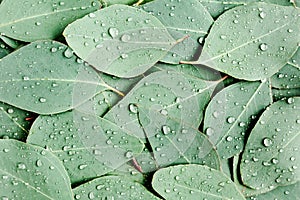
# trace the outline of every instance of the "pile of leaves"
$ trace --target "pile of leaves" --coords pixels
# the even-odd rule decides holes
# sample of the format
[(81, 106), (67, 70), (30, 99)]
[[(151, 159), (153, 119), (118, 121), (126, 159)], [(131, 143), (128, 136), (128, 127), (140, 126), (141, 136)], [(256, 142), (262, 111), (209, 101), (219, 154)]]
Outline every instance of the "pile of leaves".
[(229, 199), (240, 200), (299, 199), (300, 179), (300, 49), (300, 15), (299, 2), (294, 0), (237, 0), (233, 2), (228, 0), (156, 0), (152, 1), (120, 0), (78, 0), (74, 1), (38, 0), (2, 0), (0, 6), (0, 194), (1, 200), (84, 199), (131, 199), (189, 199)]

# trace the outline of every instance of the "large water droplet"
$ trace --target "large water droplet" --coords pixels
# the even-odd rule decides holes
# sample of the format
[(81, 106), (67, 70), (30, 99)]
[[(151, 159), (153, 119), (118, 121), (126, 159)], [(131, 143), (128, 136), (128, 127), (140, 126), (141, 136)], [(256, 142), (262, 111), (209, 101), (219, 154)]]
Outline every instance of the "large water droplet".
[(163, 134), (167, 135), (168, 134), (169, 134), (171, 130), (169, 126), (164, 125), (163, 127), (162, 125), (162, 130)]
[(214, 133), (214, 129), (209, 127), (206, 129), (206, 135), (208, 136), (212, 136)]
[(117, 37), (119, 33), (118, 29), (113, 27), (114, 28), (109, 28), (108, 33), (109, 31), (109, 35), (113, 38)]
[(259, 45), (260, 50), (262, 51), (266, 51), (268, 49), (268, 45), (265, 43), (263, 43)]
[(129, 104), (129, 108), (128, 106), (129, 111), (136, 114), (138, 111), (138, 109), (136, 105), (134, 104)]
[(259, 15), (260, 18), (264, 19), (266, 17), (266, 13), (264, 12), (260, 12)]
[(265, 137), (267, 138), (264, 138), (262, 142), (265, 147), (268, 147), (272, 145), (273, 143), (273, 141), (269, 138)]

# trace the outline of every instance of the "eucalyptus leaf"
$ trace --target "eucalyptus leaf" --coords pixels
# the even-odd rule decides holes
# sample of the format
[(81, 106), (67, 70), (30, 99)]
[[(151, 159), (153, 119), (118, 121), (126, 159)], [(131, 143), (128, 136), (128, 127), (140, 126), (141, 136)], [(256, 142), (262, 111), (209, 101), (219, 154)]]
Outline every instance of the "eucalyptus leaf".
[(226, 12), (217, 19), (212, 28), (207, 38), (201, 55), (197, 61), (193, 62), (183, 62), (181, 63), (202, 64), (230, 75), (236, 78), (253, 81), (270, 77), (286, 64), (289, 59), (297, 51), (300, 35), (300, 10), (291, 6), (289, 7), (270, 4), (258, 3), (245, 6), (239, 6)]
[(161, 60), (164, 62), (178, 64), (182, 60), (192, 60), (194, 55), (197, 51), (199, 46), (198, 40), (208, 34), (208, 31), (213, 23), (214, 22), (211, 16), (199, 1), (199, 0), (180, 1), (166, 0), (157, 0), (143, 5), (141, 8), (151, 14), (158, 18), (166, 27), (172, 37), (178, 40), (185, 36), (189, 35), (189, 38), (182, 42), (177, 45), (170, 50), (166, 57)]
[(153, 187), (160, 195), (166, 199), (187, 199), (192, 200), (205, 199), (218, 200), (216, 199), (236, 200), (240, 200), (245, 199), (242, 195), (238, 190), (233, 182), (225, 175), (221, 172), (210, 168), (206, 166), (196, 165), (179, 165), (166, 168), (158, 170), (154, 175), (152, 182)]
[(30, 122), (26, 119), (31, 117), (32, 114), (9, 105), (0, 102), (0, 138), (8, 138), (20, 140), (25, 141), (27, 136), (29, 132), (30, 124)]
[(264, 112), (251, 132), (246, 145), (242, 158), (240, 166), (241, 175), (243, 183), (248, 186), (255, 189), (270, 187), (274, 187), (287, 185), (295, 183), (300, 180), (299, 171), (300, 162), (299, 145), (300, 139), (299, 135), (300, 125), (300, 117), (299, 113), (300, 105), (300, 100), (299, 96), (294, 98), (289, 98), (286, 100), (279, 101), (273, 104)]
[(140, 75), (151, 67), (167, 53), (169, 49), (173, 47), (177, 42), (169, 34), (161, 22), (155, 17), (139, 9), (123, 5), (113, 5), (90, 14), (79, 20), (71, 24), (65, 29), (64, 34), (68, 43), (77, 55), (99, 70), (112, 75), (126, 78)]
[(4, 0), (0, 5), (0, 33), (4, 34), (12, 38), (23, 41), (30, 42), (43, 39), (53, 39), (59, 36), (67, 25), (73, 21), (87, 14), (96, 10), (100, 7), (99, 2), (94, 0), (68, 1), (45, 1), (29, 0), (25, 2), (21, 0), (16, 0), (12, 1), (8, 0)]
[(299, 194), (300, 188), (300, 182), (297, 182), (297, 183), (290, 185), (286, 186), (282, 186), (275, 189), (267, 193), (247, 198), (249, 200), (273, 200), (275, 199), (282, 200), (286, 199), (291, 200), (295, 200), (300, 199), (300, 192)]
[(271, 81), (272, 87), (282, 89), (287, 89), (296, 88), (300, 89), (300, 68), (294, 66), (289, 64), (287, 64), (282, 68), (275, 74), (271, 77)]
[(265, 109), (272, 101), (268, 82), (264, 81), (265, 82), (240, 82), (229, 86), (219, 92), (210, 102), (205, 112), (204, 125), (204, 129), (210, 140), (216, 147), (219, 154), (222, 159), (226, 159), (240, 153), (243, 149), (245, 141), (245, 136), (247, 132), (249, 125), (253, 122), (253, 118)]
[(15, 140), (0, 140), (0, 174), (1, 178), (0, 185), (0, 195), (2, 199), (14, 199), (18, 198), (27, 199), (46, 199), (69, 200), (73, 200), (72, 194), (70, 180), (63, 166), (56, 156), (42, 148), (23, 143)]
[(278, 5), (291, 6), (292, 4), (290, 0), (247, 0), (204, 0), (198, 0), (202, 3), (212, 16), (212, 17), (216, 18), (225, 11), (235, 7), (237, 6), (246, 5), (255, 2), (262, 2), (278, 4)]
[(158, 200), (159, 198), (155, 196), (140, 184), (135, 182), (132, 182), (121, 177), (113, 176), (105, 176), (107, 177), (102, 177), (89, 182), (79, 186), (73, 189), (74, 197), (75, 199), (79, 199), (86, 200), (103, 198), (105, 199), (122, 200), (126, 199), (135, 200), (145, 199), (148, 200)]
[(19, 108), (41, 114), (52, 114), (66, 111), (81, 104), (98, 93), (105, 90), (115, 90), (102, 81), (96, 71), (89, 66), (83, 63), (80, 59), (73, 55), (71, 50), (66, 46), (60, 43), (53, 41), (38, 41), (23, 47), (0, 60), (0, 69), (3, 73), (0, 74), (0, 101), (13, 105)]
[(51, 116), (40, 116), (34, 123), (30, 131), (27, 142), (33, 144), (48, 148), (52, 152), (62, 161), (69, 174), (72, 183), (75, 183), (88, 180), (103, 175), (116, 169), (132, 159), (136, 155), (140, 153), (144, 147), (140, 140), (122, 130), (117, 126), (111, 122), (91, 114), (86, 114), (75, 110), (73, 111)]
[(220, 164), (219, 157), (214, 147), (205, 135), (197, 130), (182, 122), (183, 119), (169, 117), (168, 115), (161, 115), (157, 110), (149, 108), (145, 108), (138, 106), (139, 121), (152, 148), (155, 160), (159, 168), (179, 164), (204, 164), (212, 168), (220, 169)]
[(20, 47), (21, 43), (20, 42), (7, 37), (2, 35), (0, 35), (0, 39), (4, 42), (9, 46), (14, 49), (18, 49), (16, 48)]

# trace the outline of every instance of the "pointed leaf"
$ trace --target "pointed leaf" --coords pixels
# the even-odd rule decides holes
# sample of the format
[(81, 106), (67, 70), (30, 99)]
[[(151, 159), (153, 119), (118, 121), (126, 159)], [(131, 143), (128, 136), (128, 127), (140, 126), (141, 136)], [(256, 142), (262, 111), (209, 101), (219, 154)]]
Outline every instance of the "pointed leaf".
[(21, 0), (16, 0), (12, 1), (8, 0), (4, 0), (0, 5), (0, 32), (12, 38), (23, 41), (30, 42), (43, 39), (53, 39), (59, 36), (67, 25), (73, 21), (85, 15), (98, 9), (100, 5), (98, 1), (92, 0), (70, 1), (43, 1), (29, 0), (25, 2)]
[(14, 199), (18, 198), (29, 199), (57, 199), (72, 200), (72, 193), (69, 178), (63, 166), (56, 156), (40, 147), (38, 147), (13, 140), (0, 140), (0, 175), (1, 179), (0, 183), (0, 196), (4, 199)]
[(300, 160), (299, 145), (300, 139), (299, 135), (300, 125), (300, 100), (299, 96), (294, 98), (290, 98), (286, 100), (279, 101), (270, 106), (262, 115), (250, 134), (241, 160), (240, 169), (243, 183), (251, 188), (258, 189), (268, 187), (276, 187), (294, 183), (300, 180)]
[(25, 141), (28, 134), (30, 126), (30, 122), (26, 120), (27, 117), (31, 117), (31, 113), (24, 111), (9, 105), (0, 102), (0, 139), (4, 138), (8, 138), (20, 140)]
[(287, 64), (282, 68), (275, 74), (271, 77), (271, 81), (272, 87), (281, 89), (300, 88), (300, 68), (294, 66), (289, 64)]
[(66, 46), (60, 43), (53, 41), (41, 41), (32, 43), (14, 52), (0, 60), (0, 69), (3, 73), (0, 74), (0, 101), (10, 104), (22, 109), (42, 114), (51, 114), (65, 111), (75, 107), (92, 97), (97, 93), (111, 88), (100, 79), (96, 71), (82, 63), (81, 60), (72, 55), (72, 51)]
[[(182, 60), (191, 60), (193, 56), (197, 51), (199, 46), (198, 39), (205, 36), (213, 23), (214, 22), (211, 16), (199, 1), (200, 0), (179, 1), (161, 0), (158, 0), (142, 5), (141, 8), (151, 14), (158, 18), (166, 27), (169, 32), (174, 38), (178, 40), (185, 36), (189, 36), (191, 38), (186, 40), (172, 48), (165, 58), (162, 59), (163, 62), (178, 64)], [(187, 15), (187, 9), (188, 11), (188, 18)]]
[(243, 200), (244, 198), (239, 192), (234, 183), (227, 177), (221, 172), (210, 168), (206, 166), (196, 165), (179, 165), (158, 170), (154, 175), (152, 182), (153, 187), (160, 195), (166, 199), (170, 199), (174, 200), (185, 199), (193, 200), (204, 199), (211, 199), (215, 200), (219, 199), (234, 200)]
[(268, 84), (268, 82), (239, 82), (223, 89), (213, 98), (206, 109), (204, 121), (204, 129), (210, 140), (215, 144), (220, 157), (223, 159), (229, 158), (239, 153), (243, 150), (245, 139), (245, 135), (249, 126), (253, 120), (252, 118), (257, 115), (267, 107), (272, 101)]
[(122, 200), (126, 199), (135, 200), (139, 200), (142, 198), (148, 200), (156, 200), (160, 199), (156, 197), (140, 184), (135, 182), (132, 182), (123, 178), (115, 176), (109, 176), (105, 177), (102, 177), (89, 182), (79, 186), (72, 190), (74, 194), (75, 199), (87, 200), (103, 198), (105, 199)]
[(161, 22), (155, 17), (139, 9), (123, 5), (114, 5), (90, 14), (79, 20), (71, 24), (65, 29), (64, 34), (68, 43), (78, 56), (86, 61), (97, 69), (106, 73), (120, 77), (132, 77), (137, 76), (143, 73), (152, 66), (166, 54), (170, 48), (177, 43), (169, 34)]
[(239, 6), (228, 11), (218, 18), (211, 30), (207, 38), (201, 55), (198, 61), (194, 62), (185, 62), (183, 63), (203, 64), (239, 79), (243, 79), (252, 81), (270, 77), (286, 64), (288, 60), (297, 50), (300, 36), (300, 10), (293, 7), (280, 6), (271, 4), (258, 3), (245, 6)]
[(51, 116), (40, 116), (34, 123), (30, 131), (27, 142), (33, 144), (48, 148), (62, 161), (69, 174), (72, 183), (91, 179), (115, 170), (131, 159), (142, 151), (143, 145), (140, 140), (123, 131), (117, 126), (111, 122), (91, 114), (86, 114), (75, 110), (73, 111)]

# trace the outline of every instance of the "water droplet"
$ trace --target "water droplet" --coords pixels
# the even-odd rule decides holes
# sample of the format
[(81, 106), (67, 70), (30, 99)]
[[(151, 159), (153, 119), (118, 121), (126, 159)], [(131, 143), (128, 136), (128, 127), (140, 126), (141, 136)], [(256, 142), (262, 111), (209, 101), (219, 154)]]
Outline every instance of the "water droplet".
[(131, 37), (129, 36), (131, 35), (126, 34), (122, 35), (121, 40), (121, 41), (126, 42), (130, 41)]
[(231, 141), (234, 139), (230, 136), (229, 136), (225, 139), (230, 142)]
[(273, 141), (269, 138), (265, 137), (267, 138), (264, 138), (262, 142), (265, 147), (268, 147), (272, 145), (273, 143)]
[(125, 157), (128, 158), (132, 158), (133, 156), (133, 152), (129, 151), (128, 150), (125, 154)]
[(265, 43), (263, 43), (259, 45), (260, 50), (262, 51), (266, 51), (268, 49), (268, 45)]
[(91, 18), (95, 18), (97, 16), (93, 13), (90, 13), (87, 15)]
[(273, 164), (277, 164), (279, 162), (278, 159), (274, 158), (272, 158), (271, 161)]
[(35, 25), (40, 26), (42, 24), (40, 22), (36, 22)]
[(25, 77), (24, 75), (23, 80), (26, 81), (30, 80), (30, 78), (26, 76)]
[(117, 28), (109, 28), (108, 32), (111, 37), (114, 38), (118, 36), (119, 32)]
[(129, 104), (129, 108), (128, 106), (130, 112), (135, 113), (135, 115), (138, 111), (138, 109), (136, 105), (134, 104)]
[(7, 110), (7, 113), (11, 114), (14, 113), (14, 110), (10, 108)]
[(26, 165), (23, 163), (18, 163), (17, 168), (22, 170), (26, 169)]
[(228, 117), (227, 120), (228, 123), (230, 124), (234, 123), (236, 119), (233, 117)]
[(89, 200), (90, 199), (94, 199), (95, 197), (94, 193), (92, 192), (91, 191), (88, 195)]
[(262, 12), (260, 12), (259, 15), (260, 18), (264, 19), (266, 17), (266, 13)]
[(55, 47), (53, 47), (49, 50), (54, 53), (55, 52), (57, 52), (57, 48)]
[(72, 49), (68, 48), (64, 51), (64, 56), (67, 58), (71, 58), (73, 56), (73, 52)]
[(128, 58), (128, 54), (121, 54), (121, 58), (124, 59)]
[(37, 168), (38, 167), (42, 166), (42, 161), (41, 160), (37, 160), (36, 163)]
[(39, 97), (39, 101), (42, 103), (45, 103), (47, 100), (45, 98), (41, 97), (40, 99)]
[(87, 167), (87, 165), (86, 164), (82, 164), (78, 166), (78, 169), (82, 170), (83, 169)]
[(205, 132), (207, 136), (212, 136), (214, 133), (214, 129), (209, 127), (205, 130), (207, 131)]
[(163, 127), (162, 125), (162, 130), (163, 134), (167, 135), (167, 133), (168, 135), (171, 131), (170, 127), (169, 127), (165, 125)]
[(287, 99), (287, 103), (290, 104), (294, 103), (294, 98), (291, 97)]
[(162, 111), (161, 109), (160, 113), (163, 115), (167, 115), (168, 113), (168, 111), (163, 109)]

